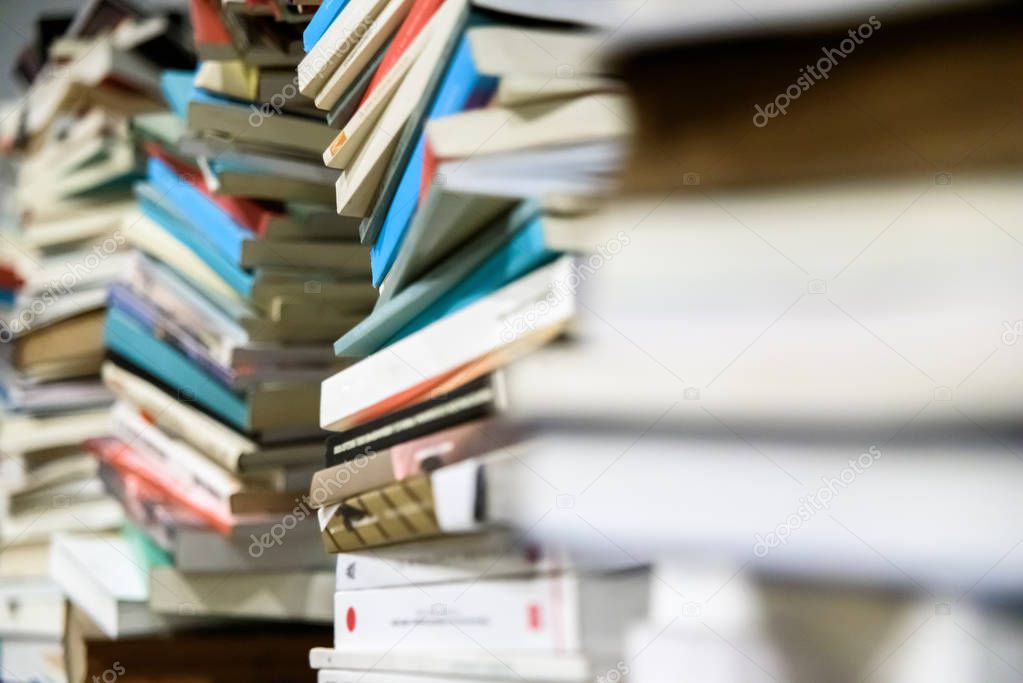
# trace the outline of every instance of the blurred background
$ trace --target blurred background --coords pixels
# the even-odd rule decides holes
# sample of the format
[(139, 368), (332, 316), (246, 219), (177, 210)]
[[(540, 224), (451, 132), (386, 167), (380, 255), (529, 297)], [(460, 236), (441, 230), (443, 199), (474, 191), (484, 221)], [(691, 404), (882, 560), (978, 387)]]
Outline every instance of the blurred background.
[(979, 682), (1023, 681), (1023, 192), (1023, 13), (1018, 3), (989, 0), (736, 0), (722, 3), (678, 0), (55, 0), (0, 4), (0, 682), (120, 681), (386, 683)]

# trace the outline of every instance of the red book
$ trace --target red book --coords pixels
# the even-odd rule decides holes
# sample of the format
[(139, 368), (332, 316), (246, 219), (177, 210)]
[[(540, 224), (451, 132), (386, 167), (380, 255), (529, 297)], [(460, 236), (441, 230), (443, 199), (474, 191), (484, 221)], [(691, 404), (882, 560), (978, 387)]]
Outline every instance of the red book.
[(386, 51), (382, 60), (371, 80), (360, 102), (360, 106), (365, 103), (375, 88), (386, 75), (408, 47), (415, 39), (443, 2), (443, 0), (416, 0)]
[(176, 156), (155, 142), (145, 142), (142, 147), (149, 156), (159, 159), (170, 166), (175, 173), (192, 185), (215, 203), (237, 223), (259, 235), (265, 234), (266, 223), (284, 209), (276, 202), (262, 202), (242, 197), (216, 195), (209, 190), (199, 168)]
[(165, 472), (155, 463), (132, 449), (130, 445), (111, 437), (88, 439), (84, 446), (124, 477), (130, 477), (145, 484), (151, 493), (157, 493), (173, 504), (178, 506), (197, 517), (221, 534), (230, 535), (235, 523), (234, 518), (214, 496), (199, 486), (185, 482)]
[(190, 0), (190, 12), (194, 38), (196, 45), (232, 45), (231, 37), (221, 17), (219, 9), (219, 0)]

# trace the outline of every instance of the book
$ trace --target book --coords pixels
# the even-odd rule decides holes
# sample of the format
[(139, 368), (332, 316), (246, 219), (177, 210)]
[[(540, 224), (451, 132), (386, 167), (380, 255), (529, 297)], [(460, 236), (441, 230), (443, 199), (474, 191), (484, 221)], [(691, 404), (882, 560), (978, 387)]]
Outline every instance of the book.
[(456, 653), (427, 653), (405, 654), (354, 653), (332, 648), (316, 647), (309, 651), (310, 666), (325, 673), (330, 681), (350, 680), (356, 676), (386, 671), (395, 678), (399, 678), (398, 674), (413, 676), (418, 680), (433, 676), (453, 676), (470, 681), (476, 675), (488, 680), (499, 679), (509, 675), (509, 671), (517, 677), (527, 681), (539, 681), (580, 682), (591, 677), (591, 665), (585, 657), (560, 655), (551, 656), (504, 654), (498, 659), (487, 654), (480, 655)]
[(386, 486), (347, 498), (342, 503), (319, 509), (318, 514), (321, 524), (324, 549), (330, 553), (341, 552), (386, 545), (437, 536), (440, 532), (434, 512), (434, 504), (429, 478), (423, 474), (411, 476)]
[(326, 81), (347, 58), (360, 41), (362, 33), (372, 26), (374, 20), (387, 4), (386, 0), (350, 0), (338, 14), (334, 20), (298, 66), (299, 90), (303, 95), (314, 97), (319, 93)]
[(226, 581), (224, 574), (186, 574), (171, 566), (154, 567), (151, 573), (152, 581), (149, 594), (149, 605), (154, 613), (172, 615), (184, 613), (195, 618), (239, 618), (310, 623), (328, 623), (332, 620), (331, 595), (333, 591), (334, 575), (329, 571), (305, 571), (262, 573), (237, 573)]
[[(372, 242), (371, 261), (374, 286), (379, 287), (392, 264), (406, 232), (420, 205), (419, 198), (420, 185), (424, 182), (423, 169), (426, 142), (424, 136), (420, 133), (413, 152), (396, 187), (389, 207), (381, 219), (373, 221), (374, 225), (368, 226), (365, 241)], [(426, 116), (428, 119), (444, 116), (485, 102), (494, 85), (494, 80), (480, 75), (475, 69), (470, 48), (464, 36), (460, 41), (439, 85), (437, 94)], [(480, 217), (484, 222), (494, 216), (484, 214)]]
[[(555, 545), (543, 545), (525, 542), (510, 531), (493, 530), (480, 534), (463, 534), (376, 548), (369, 552), (340, 553), (336, 555), (336, 588), (339, 592), (407, 586), (482, 581), (506, 577), (522, 577), (563, 572), (582, 568), (606, 570), (627, 568), (631, 561), (621, 555), (585, 558), (585, 564), (577, 563), (578, 557)], [(325, 668), (361, 668), (351, 665)]]
[(602, 660), (617, 660), (626, 623), (644, 614), (650, 579), (644, 571), (622, 573), (581, 575), (568, 573), (521, 579), (503, 579), (432, 585), (424, 589), (412, 586), (344, 592), (335, 594), (335, 648), (341, 652), (412, 653), (431, 651), (440, 646), (450, 653), (476, 653), (480, 647), (492, 655), (529, 652), (535, 655), (590, 655)]
[(451, 313), (467, 306), (558, 257), (558, 252), (551, 248), (545, 235), (543, 219), (528, 205), (522, 205), (497, 220), (481, 234), (396, 295), (378, 305), (366, 319), (334, 343), (335, 354), (346, 356), (363, 356), (394, 343)]
[(306, 52), (310, 52), (346, 5), (349, 0), (325, 0), (318, 8), (309, 22), (303, 32), (303, 46)]
[[(557, 335), (568, 321), (574, 302), (569, 298), (560, 298), (535, 320), (535, 336), (524, 336), (516, 347), (501, 331), (506, 312), (528, 306), (528, 302), (543, 300), (550, 288), (571, 272), (571, 258), (565, 257), (548, 265), (389, 347), (389, 353), (374, 355), (327, 379), (322, 383), (320, 423), (324, 429), (340, 431), (383, 415), (397, 408), (444, 392), (446, 383), (458, 385), (485, 374), (504, 362), (500, 357), (525, 352), (524, 344), (542, 343), (540, 337)], [(481, 331), (492, 325), (490, 334)], [(449, 341), (440, 342), (442, 336)]]
[(307, 423), (310, 412), (317, 402), (318, 392), (315, 384), (288, 384), (277, 386), (254, 387), (241, 394), (232, 392), (196, 367), (181, 353), (155, 337), (134, 320), (117, 309), (112, 309), (108, 314), (104, 333), (106, 344), (117, 354), (175, 389), (179, 395), (194, 401), (240, 431), (292, 436), (311, 435), (316, 429)]
[(162, 430), (187, 441), (209, 458), (229, 471), (239, 473), (254, 472), (270, 467), (307, 465), (320, 462), (322, 457), (322, 444), (320, 440), (309, 442), (262, 443), (249, 439), (190, 405), (179, 397), (174, 397), (150, 382), (109, 361), (102, 368), (103, 379), (120, 398), (126, 400), (151, 417), (152, 422)]
[(357, 456), (380, 452), (391, 447), (455, 427), (482, 418), (487, 418), (498, 412), (500, 389), (491, 375), (469, 381), (443, 394), (412, 403), (340, 433), (331, 435), (327, 441), (327, 465), (331, 466), (345, 463)]
[(148, 633), (163, 629), (174, 623), (175, 619), (162, 617), (151, 613), (146, 602), (149, 592), (146, 573), (150, 563), (165, 561), (158, 553), (148, 557), (138, 555), (123, 538), (116, 536), (83, 537), (67, 535), (54, 538), (50, 567), (53, 579), (77, 606), (81, 608), (104, 634), (112, 638), (127, 635)]
[[(976, 443), (968, 434), (919, 426), (884, 442), (892, 430), (854, 431), (841, 424), (796, 438), (745, 431), (740, 438), (726, 426), (682, 437), (669, 429), (637, 438), (648, 424), (616, 431), (552, 430), (509, 455), (463, 461), (430, 474), (438, 523), (448, 533), (477, 532), (490, 526), (528, 528), (530, 541), (574, 539), (573, 549), (629, 557), (638, 562), (673, 552), (704, 552), (773, 574), (871, 586), (916, 586), (916, 581), (952, 592), (972, 588), (973, 595), (1003, 595), (1014, 583), (1019, 559), (1009, 556), (977, 584), (977, 580), (1018, 538), (1004, 513), (1017, 503), (1011, 482), (1021, 465), (994, 442)], [(733, 491), (746, 502), (740, 507), (720, 498), (712, 483), (737, 471), (745, 473)], [(678, 481), (685, 479), (689, 503), (706, 512), (697, 518), (678, 514)], [(833, 533), (833, 520), (856, 519), (855, 535)], [(906, 516), (902, 497), (890, 495), (897, 490), (917, 501), (913, 516)], [(936, 486), (956, 493), (936, 499), (925, 494)], [(805, 496), (791, 477), (814, 486), (809, 498)], [(964, 452), (976, 466), (965, 471), (961, 466)], [(984, 539), (976, 538), (975, 523), (984, 523)], [(942, 527), (940, 539), (927, 531)], [(635, 519), (646, 520), (638, 534)], [(557, 513), (540, 519), (554, 505)], [(972, 519), (967, 528), (956, 520)]]

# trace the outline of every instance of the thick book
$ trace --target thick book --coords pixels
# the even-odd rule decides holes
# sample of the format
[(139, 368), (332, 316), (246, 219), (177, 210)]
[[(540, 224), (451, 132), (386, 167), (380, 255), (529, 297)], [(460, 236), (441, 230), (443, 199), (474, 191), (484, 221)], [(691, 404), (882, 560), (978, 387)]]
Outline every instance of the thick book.
[(621, 656), (626, 625), (646, 615), (650, 578), (646, 571), (582, 575), (571, 572), (520, 579), (499, 579), (432, 585), (427, 589), (413, 586), (336, 593), (335, 598), (335, 648), (342, 652), (413, 653), (441, 649), (451, 654), (476, 653), (481, 648), (493, 655), (528, 652), (535, 655), (590, 655), (613, 661)]
[[(711, 555), (764, 574), (915, 589), (922, 583), (955, 593), (969, 589), (974, 596), (1018, 594), (1023, 556), (1003, 553), (1020, 539), (1014, 521), (1023, 511), (1016, 483), (1023, 474), (1023, 462), (1006, 454), (1006, 443), (1018, 448), (1018, 439), (978, 442), (966, 432), (912, 427), (893, 440), (891, 428), (850, 432), (844, 424), (797, 438), (745, 431), (738, 437), (729, 425), (696, 434), (688, 425), (684, 434), (642, 422), (625, 431), (598, 429), (549, 431), (510, 454), (466, 461), (436, 470), (431, 476), (438, 521), (447, 533), (466, 533), (494, 527), (528, 529), (527, 539), (536, 542), (572, 539), (571, 551), (626, 556), (642, 563), (670, 555)], [(685, 481), (686, 507), (700, 514), (680, 514), (678, 482)], [(855, 533), (835, 533), (835, 520), (855, 520)], [(808, 497), (795, 482), (813, 482), (814, 489)], [(730, 495), (721, 497), (718, 483), (730, 480)], [(906, 512), (905, 500), (914, 500), (912, 515)], [(973, 466), (961, 467), (965, 457)]]

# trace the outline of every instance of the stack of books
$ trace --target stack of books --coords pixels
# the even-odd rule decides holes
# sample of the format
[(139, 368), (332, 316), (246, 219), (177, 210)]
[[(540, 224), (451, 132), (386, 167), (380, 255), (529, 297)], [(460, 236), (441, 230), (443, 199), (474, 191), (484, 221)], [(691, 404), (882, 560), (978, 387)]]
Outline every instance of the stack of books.
[(96, 461), (83, 449), (82, 441), (107, 433), (111, 394), (98, 376), (104, 355), (105, 286), (126, 264), (124, 224), (135, 208), (130, 185), (141, 173), (141, 162), (129, 122), (131, 115), (163, 109), (158, 80), (160, 68), (183, 68), (194, 61), (184, 44), (179, 14), (147, 15), (129, 4), (89, 2), (71, 16), (43, 20), (19, 67), (28, 92), (4, 111), (2, 145), (18, 161), (11, 186), (5, 188), (5, 229), (0, 284), (4, 309), (0, 325), (0, 423), (3, 486), (0, 525), (0, 587), (6, 599), (1, 633), (4, 680), (51, 680), (51, 673), (60, 669), (65, 606), (64, 597), (49, 577), (48, 558), (53, 534), (66, 531), (101, 532), (118, 528), (124, 517), (119, 505), (104, 489)]
[(603, 35), (587, 26), (546, 23), (533, 17), (484, 10), (461, 0), (390, 0), (323, 4), (306, 31), (308, 53), (298, 67), (299, 87), (340, 131), (322, 154), (325, 165), (342, 171), (336, 185), (337, 212), (359, 219), (359, 239), (371, 246), (372, 280), (381, 297), (369, 317), (334, 342), (338, 357), (359, 360), (323, 382), (319, 424), (337, 433), (327, 441), (327, 467), (315, 474), (307, 500), (317, 510), (324, 548), (337, 557), (333, 647), (316, 649), (309, 656), (321, 683), (361, 680), (440, 681), (451, 675), (503, 680), (584, 681), (621, 659), (626, 624), (644, 615), (651, 575), (621, 554), (578, 563), (555, 543), (534, 544), (471, 523), (477, 511), (470, 478), (439, 489), (437, 477), (465, 462), (520, 443), (526, 434), (505, 420), (501, 368), (563, 333), (570, 321), (574, 299), (558, 289), (595, 244), (587, 233), (587, 218), (620, 163), (631, 120), (624, 94), (597, 59)]

